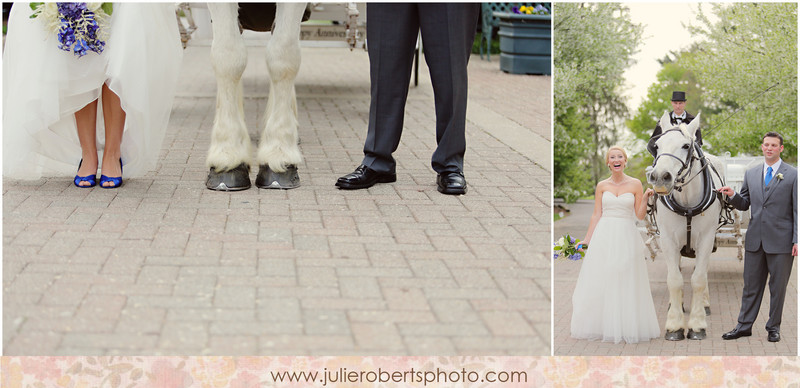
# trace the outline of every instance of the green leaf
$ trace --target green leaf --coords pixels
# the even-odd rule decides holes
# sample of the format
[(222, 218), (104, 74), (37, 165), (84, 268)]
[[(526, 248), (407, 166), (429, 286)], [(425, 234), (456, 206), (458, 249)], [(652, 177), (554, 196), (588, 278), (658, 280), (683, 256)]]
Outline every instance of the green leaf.
[(111, 15), (113, 11), (113, 3), (102, 3), (101, 8), (106, 14)]
[(39, 8), (40, 6), (44, 4), (45, 3), (39, 2), (34, 2), (36, 3), (31, 3), (29, 4), (30, 8), (35, 12), (31, 14), (30, 18), (33, 19), (37, 17), (40, 13), (41, 11)]

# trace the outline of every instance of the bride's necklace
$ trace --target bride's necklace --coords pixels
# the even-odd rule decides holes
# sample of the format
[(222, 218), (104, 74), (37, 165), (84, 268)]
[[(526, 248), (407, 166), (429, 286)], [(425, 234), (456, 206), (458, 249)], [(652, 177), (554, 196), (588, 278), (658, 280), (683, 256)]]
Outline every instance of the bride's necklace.
[(614, 185), (620, 185), (624, 183), (625, 181), (624, 177), (618, 182), (613, 179), (613, 177), (612, 176), (611, 181)]

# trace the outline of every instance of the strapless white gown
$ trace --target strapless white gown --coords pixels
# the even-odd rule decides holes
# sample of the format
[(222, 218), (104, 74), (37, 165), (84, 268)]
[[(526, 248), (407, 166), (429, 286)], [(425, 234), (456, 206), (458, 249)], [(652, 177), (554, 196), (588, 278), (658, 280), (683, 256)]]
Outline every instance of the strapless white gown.
[[(32, 13), (28, 3), (15, 3), (11, 12), (3, 57), (3, 173), (5, 177), (19, 179), (37, 179), (42, 176), (75, 176), (81, 154), (74, 117), (75, 112), (100, 96), (101, 87), (105, 83), (117, 94), (127, 115), (121, 146), (124, 178), (143, 175), (155, 167), (169, 119), (182, 55), (182, 50), (173, 3), (115, 3), (109, 27), (109, 35), (103, 54), (91, 52), (80, 58), (59, 49), (55, 34), (47, 31), (42, 20), (29, 18)], [(104, 131), (101, 106), (99, 106), (97, 126), (98, 150), (102, 150)]]
[(595, 229), (582, 264), (573, 296), (573, 311), (571, 323), (571, 337), (617, 343), (623, 341), (630, 343), (648, 341), (661, 335), (651, 293), (645, 258), (645, 246), (635, 225), (634, 204), (635, 198), (633, 193), (624, 193), (618, 197), (607, 191), (602, 194), (602, 215)]

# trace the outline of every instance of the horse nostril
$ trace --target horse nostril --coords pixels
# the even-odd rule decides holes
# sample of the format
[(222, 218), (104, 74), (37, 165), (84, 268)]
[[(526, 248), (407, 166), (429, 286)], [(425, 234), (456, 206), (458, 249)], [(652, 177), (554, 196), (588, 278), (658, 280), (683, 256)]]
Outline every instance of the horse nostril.
[(662, 176), (662, 179), (665, 181), (671, 181), (672, 179), (672, 177), (670, 173), (669, 172), (665, 172)]

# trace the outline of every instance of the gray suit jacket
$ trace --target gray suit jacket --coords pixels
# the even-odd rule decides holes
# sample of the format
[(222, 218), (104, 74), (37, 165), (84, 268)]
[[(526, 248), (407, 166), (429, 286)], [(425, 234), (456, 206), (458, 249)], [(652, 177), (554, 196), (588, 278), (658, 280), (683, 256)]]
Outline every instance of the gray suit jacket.
[[(746, 171), (741, 191), (728, 200), (734, 207), (740, 210), (751, 209), (751, 219), (748, 226), (745, 238), (745, 250), (750, 251), (757, 251), (762, 244), (765, 253), (772, 254), (791, 253), (793, 244), (797, 244), (797, 169), (782, 160), (781, 166), (774, 176), (769, 185), (765, 188), (763, 178), (763, 164)], [(778, 174), (782, 174), (783, 179), (777, 179)]]

